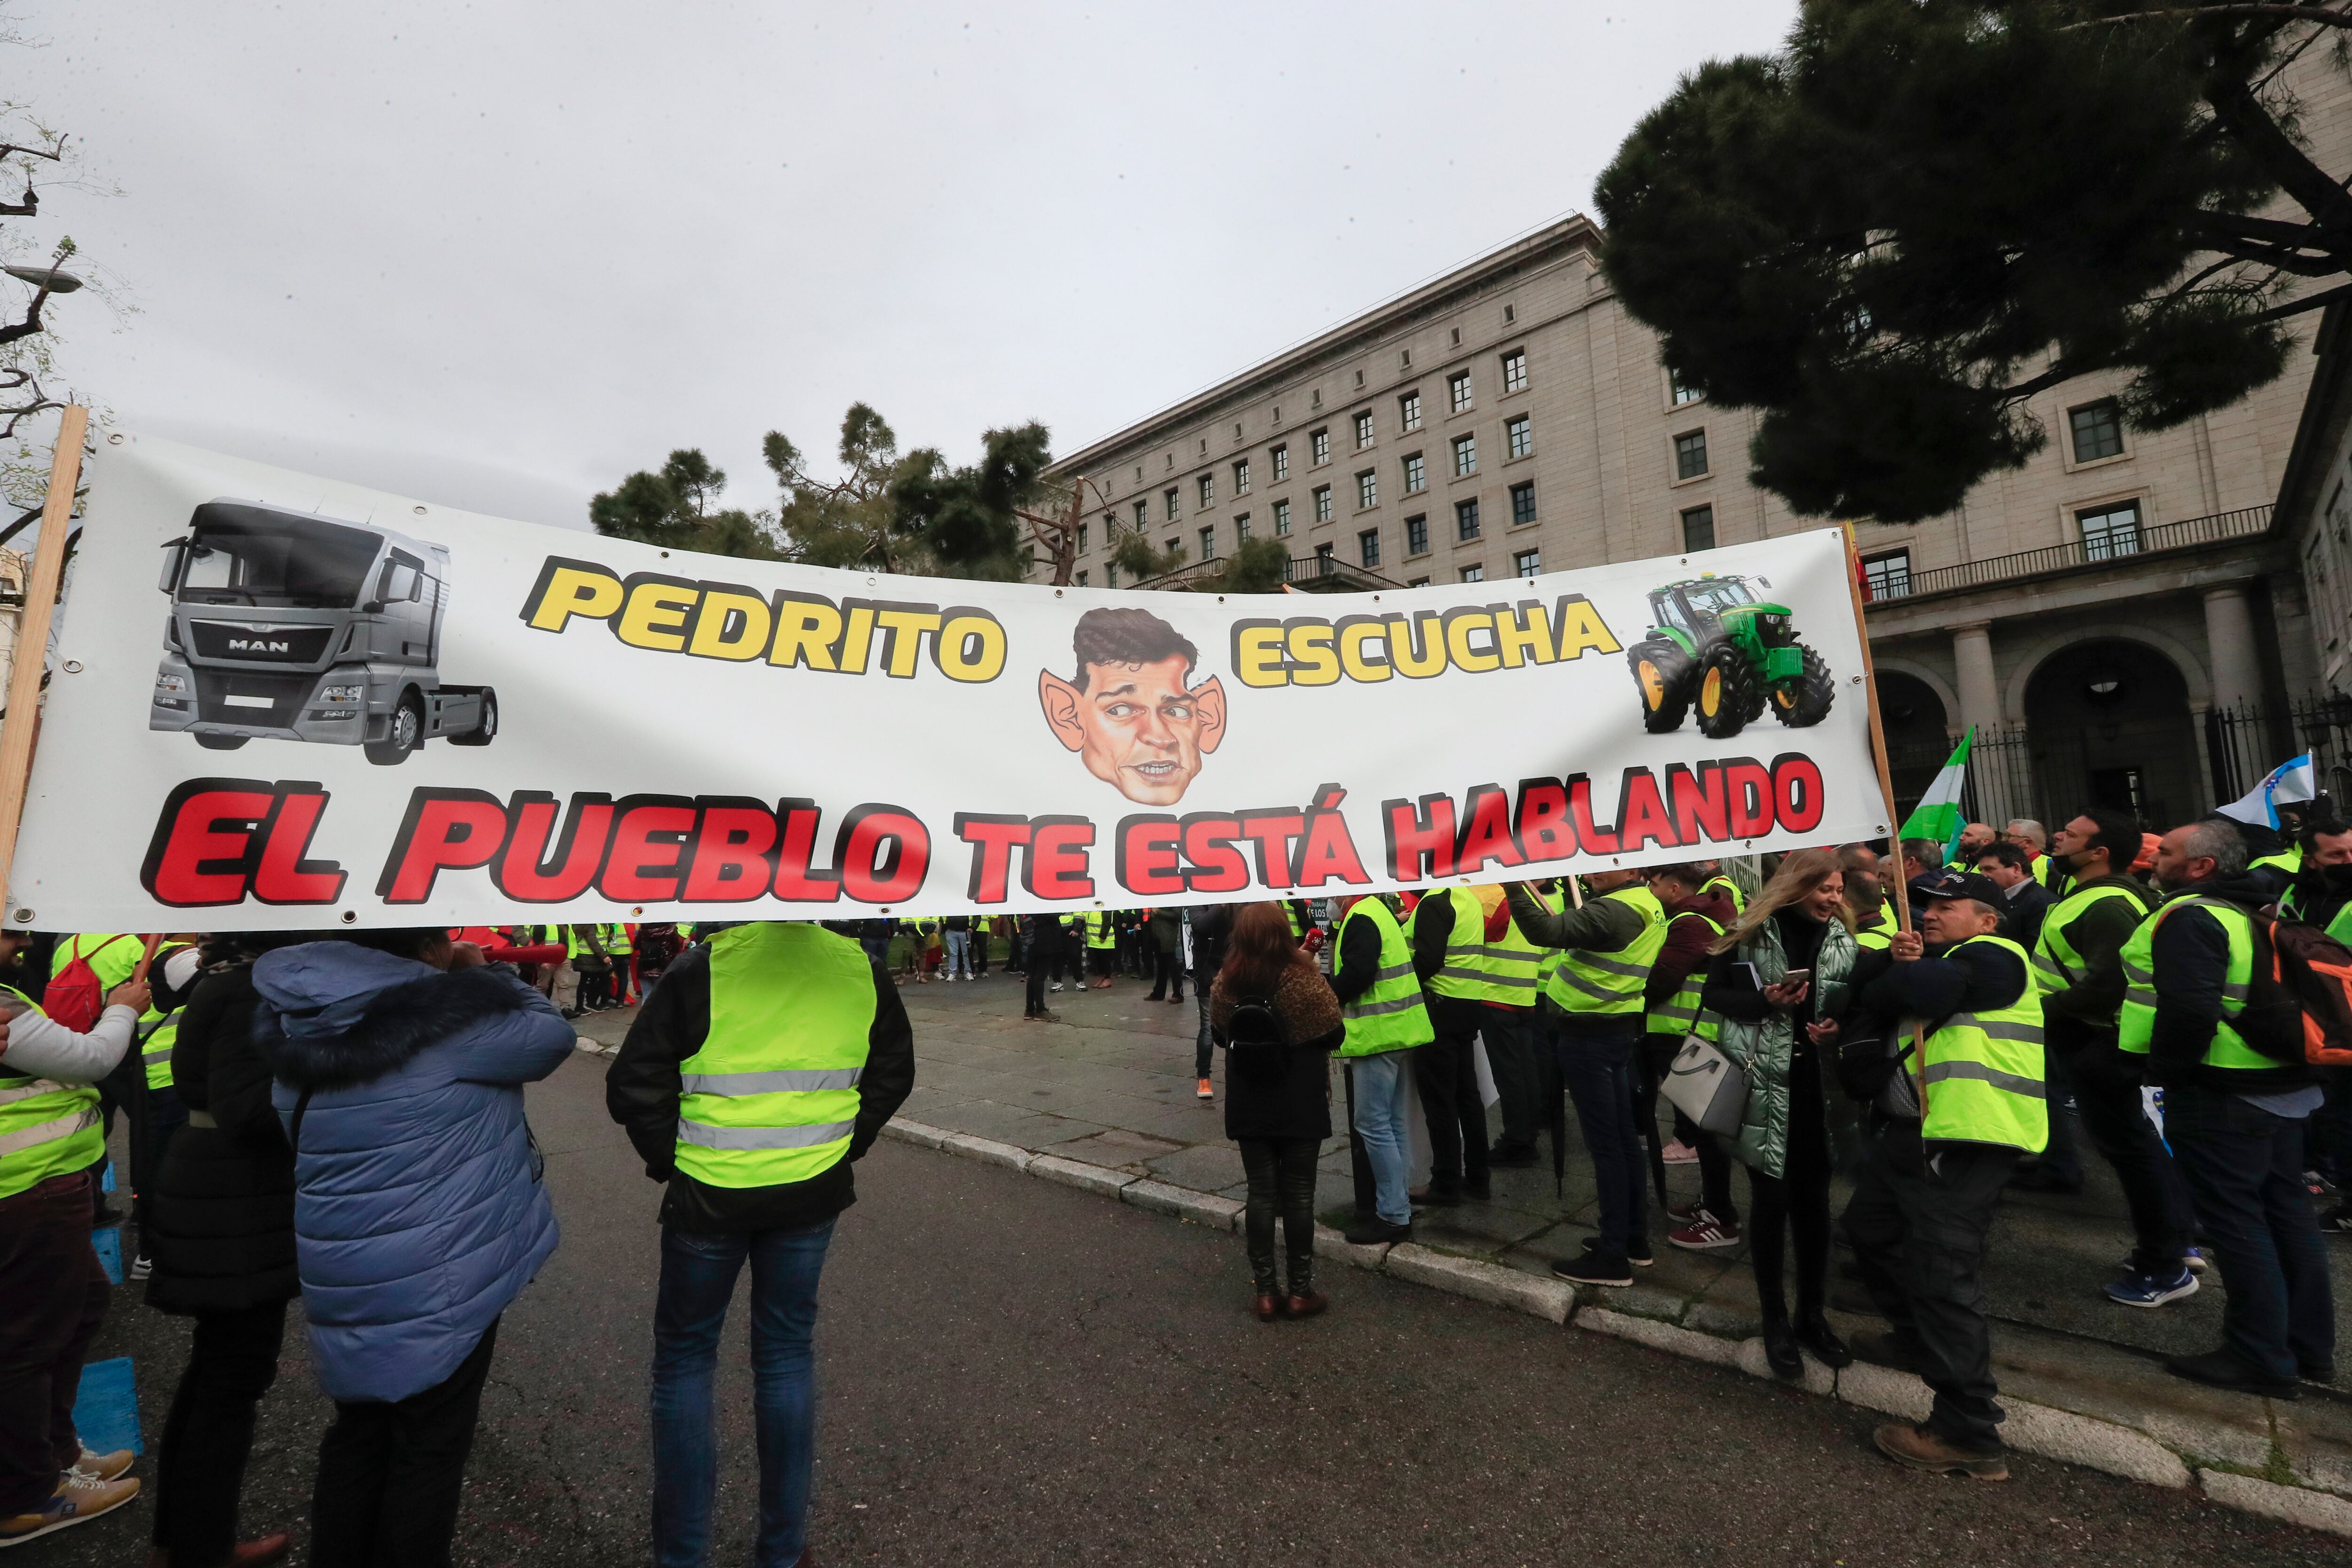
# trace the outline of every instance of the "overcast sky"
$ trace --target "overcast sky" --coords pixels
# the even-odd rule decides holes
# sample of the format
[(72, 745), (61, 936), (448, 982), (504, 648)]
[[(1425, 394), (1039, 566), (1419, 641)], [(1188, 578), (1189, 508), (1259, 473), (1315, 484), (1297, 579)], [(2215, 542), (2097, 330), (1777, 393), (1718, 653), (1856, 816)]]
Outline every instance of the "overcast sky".
[(828, 458), (847, 404), (873, 403), (901, 438), (969, 458), (984, 427), (1041, 418), (1066, 452), (1539, 224), (1590, 205), (1591, 184), (1635, 119), (1702, 59), (1773, 47), (1794, 0), (1418, 5), (871, 6), (513, 0), (392, 5), (31, 2), (16, 7), (46, 48), (5, 53), (6, 89), (82, 139), (89, 168), (121, 195), (55, 194), (31, 232), (72, 235), (138, 307), (116, 330), (84, 299), (62, 301), (63, 363), (76, 385), (131, 427), (486, 511), (582, 527), (588, 495), (680, 446), (699, 446), (731, 473), (733, 504), (772, 503), (758, 441), (772, 427)]

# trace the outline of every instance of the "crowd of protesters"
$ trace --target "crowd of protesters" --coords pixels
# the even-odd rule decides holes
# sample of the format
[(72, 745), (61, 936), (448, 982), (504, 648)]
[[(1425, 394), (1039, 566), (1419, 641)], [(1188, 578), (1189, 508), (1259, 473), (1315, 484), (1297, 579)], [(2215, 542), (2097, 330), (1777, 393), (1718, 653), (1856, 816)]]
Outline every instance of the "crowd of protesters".
[[(1224, 1047), (1224, 1130), (1243, 1153), (1252, 1312), (1265, 1322), (1327, 1311), (1313, 1273), (1317, 1164), (1334, 1124), (1330, 1059), (1343, 1063), (1360, 1245), (1410, 1240), (1417, 1214), (1491, 1199), (1494, 1172), (1533, 1165), (1571, 1101), (1598, 1194), (1595, 1235), (1553, 1271), (1582, 1287), (1623, 1288), (1654, 1260), (1645, 1178), (1653, 1160), (1697, 1164), (1700, 1196), (1664, 1216), (1664, 1240), (1694, 1252), (1748, 1247), (1769, 1368), (1785, 1377), (1864, 1357), (1918, 1373), (1935, 1395), (1927, 1420), (1880, 1426), (1878, 1447), (1909, 1466), (1995, 1479), (2007, 1474), (1980, 1279), (1994, 1207), (2006, 1190), (2078, 1191), (2085, 1141), (2116, 1173), (2135, 1237), (2106, 1299), (2151, 1310), (2196, 1292), (2210, 1264), (2227, 1293), (2221, 1345), (2167, 1363), (2180, 1377), (2280, 1400), (2335, 1375), (2328, 1231), (2352, 1231), (2352, 1206), (2314, 1205), (2352, 1173), (2352, 1088), (2258, 954), (2342, 959), (2352, 938), (2352, 827), (2316, 806), (2288, 837), (2212, 816), (2154, 837), (2114, 812), (1967, 830), (1957, 842), (1805, 848), (1756, 866), (1710, 860), (1488, 888), (1173, 910), (813, 924), (625, 925), (0, 939), (0, 1546), (103, 1515), (139, 1493), (130, 1455), (83, 1449), (71, 1416), (80, 1370), (110, 1295), (92, 1230), (119, 1220), (100, 1183), (114, 1113), (129, 1116), (136, 1279), (152, 1308), (193, 1320), (192, 1346), (157, 1444), (151, 1567), (268, 1563), (289, 1551), (285, 1531), (240, 1540), (237, 1504), (258, 1406), (277, 1378), (289, 1300), (302, 1297), (315, 1377), (333, 1406), (312, 1487), (311, 1563), (446, 1563), (500, 1318), (559, 1242), (521, 1094), (569, 1058), (580, 1014), (640, 1004), (606, 1082), (607, 1107), (665, 1194), (652, 1372), (654, 1551), (663, 1565), (707, 1562), (716, 1480), (712, 1377), (730, 1295), (751, 1263), (761, 1564), (804, 1562), (816, 1281), (857, 1160), (913, 1086), (913, 1047), (900, 985), (986, 976), (999, 942), (1037, 1020), (1048, 989), (1150, 981), (1150, 1001), (1195, 1001), (1197, 1094), (1216, 1099), (1215, 1047)], [(1845, 1342), (1825, 1312), (1839, 1246), (1888, 1330)], [(1680, 1079), (1705, 1069), (1740, 1091), (1695, 1100)], [(1430, 1175), (1409, 1188), (1417, 1098)], [(1479, 1064), (1500, 1103), (1492, 1136)]]
[(504, 1313), (559, 1245), (521, 1091), (572, 1057), (579, 1013), (643, 999), (607, 1079), (607, 1106), (666, 1193), (653, 1355), (654, 1554), (667, 1567), (707, 1563), (716, 1481), (711, 1392), (718, 1342), (738, 1274), (749, 1259), (761, 1470), (757, 1561), (766, 1568), (802, 1563), (814, 1442), (811, 1345), (817, 1279), (837, 1215), (855, 1199), (850, 1171), (913, 1085), (912, 1037), (895, 987), (852, 935), (795, 923), (646, 925), (71, 936), (31, 952), (22, 933), (0, 938), (0, 1549), (109, 1514), (140, 1494), (131, 1452), (85, 1449), (73, 1417), (86, 1355), (107, 1315), (112, 1284), (92, 1237), (126, 1217), (106, 1202), (107, 1143), (117, 1110), (128, 1115), (138, 1251), (127, 1272), (152, 1309), (192, 1320), (189, 1351), (154, 1449), (151, 1568), (257, 1568), (289, 1554), (287, 1531), (242, 1537), (239, 1503), (258, 1411), (279, 1367), (289, 1301), (300, 1296), (313, 1374), (334, 1411), (316, 1455), (307, 1561), (321, 1568), (440, 1568), (452, 1561), (463, 1479)]

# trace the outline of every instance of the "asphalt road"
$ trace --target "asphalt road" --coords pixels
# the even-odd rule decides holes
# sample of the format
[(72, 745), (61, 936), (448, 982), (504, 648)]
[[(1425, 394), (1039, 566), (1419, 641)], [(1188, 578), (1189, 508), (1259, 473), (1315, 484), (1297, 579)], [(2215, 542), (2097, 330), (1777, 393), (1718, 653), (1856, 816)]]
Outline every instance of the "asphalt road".
[[(2106, 1476), (2022, 1458), (2001, 1486), (1900, 1472), (1866, 1446), (1871, 1415), (1746, 1377), (1336, 1266), (1326, 1270), (1335, 1310), (1312, 1323), (1260, 1325), (1246, 1314), (1241, 1241), (992, 1167), (885, 1142), (858, 1169), (861, 1203), (844, 1218), (827, 1268), (819, 1337), (823, 1409), (813, 1540), (825, 1564), (2343, 1564), (2347, 1543)], [(658, 1196), (601, 1111), (602, 1058), (581, 1055), (530, 1096), (563, 1229), (562, 1248), (506, 1318), (469, 1479), (457, 1559), (466, 1564), (609, 1565), (646, 1562), (648, 1468), (644, 1414)], [(246, 1494), (246, 1531), (301, 1526), (312, 1452), (329, 1410), (307, 1375), (298, 1332), (268, 1402)], [(720, 1563), (747, 1562), (755, 1471), (740, 1310), (724, 1370)], [(151, 1441), (184, 1352), (185, 1329), (124, 1293), (97, 1353), (135, 1355)], [(6, 1568), (137, 1563), (150, 1521), (145, 1501), (10, 1555)]]

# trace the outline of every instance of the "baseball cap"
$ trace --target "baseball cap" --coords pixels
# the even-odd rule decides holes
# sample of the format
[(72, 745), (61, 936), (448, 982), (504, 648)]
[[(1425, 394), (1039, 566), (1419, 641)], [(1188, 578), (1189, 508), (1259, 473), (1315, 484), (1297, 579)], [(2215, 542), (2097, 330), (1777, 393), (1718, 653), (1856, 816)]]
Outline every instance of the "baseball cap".
[(2003, 908), (2007, 895), (2000, 886), (1985, 876), (1956, 868), (1946, 868), (1913, 880), (1908, 886), (1909, 897), (1916, 905), (1937, 900), (1974, 900), (1996, 909)]

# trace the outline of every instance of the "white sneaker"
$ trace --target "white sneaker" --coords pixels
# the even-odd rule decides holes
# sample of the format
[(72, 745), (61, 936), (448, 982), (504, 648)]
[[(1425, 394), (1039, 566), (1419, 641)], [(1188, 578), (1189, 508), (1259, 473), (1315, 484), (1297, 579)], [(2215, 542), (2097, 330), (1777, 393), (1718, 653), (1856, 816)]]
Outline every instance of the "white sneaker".
[(150, 1278), (152, 1268), (152, 1258), (141, 1252), (134, 1258), (127, 1273), (127, 1279), (131, 1281), (142, 1281)]
[(1059, 982), (1054, 982), (1050, 987), (1053, 992), (1061, 992), (1064, 988), (1063, 983)]

